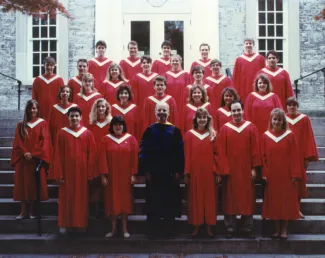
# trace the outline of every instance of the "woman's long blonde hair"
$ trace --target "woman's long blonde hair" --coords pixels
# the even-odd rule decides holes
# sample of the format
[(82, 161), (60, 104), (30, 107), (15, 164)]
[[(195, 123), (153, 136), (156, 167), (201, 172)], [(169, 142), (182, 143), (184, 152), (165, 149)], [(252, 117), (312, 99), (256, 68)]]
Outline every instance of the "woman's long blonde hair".
[(216, 132), (213, 127), (213, 119), (212, 117), (207, 110), (207, 109), (201, 107), (200, 106), (197, 110), (193, 119), (193, 129), (196, 129), (197, 131), (198, 127), (197, 118), (200, 116), (207, 116), (207, 125), (206, 123), (205, 129), (209, 131), (209, 133), (211, 141), (216, 137)]
[(278, 108), (276, 108), (272, 110), (270, 116), (269, 125), (268, 129), (271, 130), (273, 129), (272, 122), (272, 120), (273, 116), (277, 115), (281, 117), (283, 121), (282, 128), (283, 130), (287, 130), (288, 128), (288, 126), (286, 118), (285, 113), (282, 109)]
[(90, 124), (94, 124), (98, 121), (97, 110), (97, 106), (100, 102), (104, 102), (104, 103), (106, 107), (105, 116), (105, 120), (109, 121), (110, 122), (112, 118), (111, 111), (111, 106), (104, 98), (100, 98), (96, 100), (95, 100), (92, 106), (92, 108), (89, 116), (90, 122)]
[(107, 71), (106, 78), (104, 78), (108, 81), (110, 81), (112, 78), (110, 74), (111, 69), (116, 68), (119, 70), (119, 74), (118, 79), (121, 81), (127, 81), (120, 66), (117, 63), (113, 62), (112, 62), (109, 67)]
[(93, 75), (89, 73), (85, 73), (82, 78), (82, 87), (80, 88), (80, 92), (83, 96), (84, 92), (84, 88), (83, 85), (84, 81), (91, 80), (92, 80), (93, 83), (92, 88), (93, 91), (97, 92), (97, 88), (96, 90), (94, 83), (94, 79)]
[(32, 99), (28, 101), (27, 101), (24, 112), (24, 115), (22, 123), (20, 130), (20, 137), (21, 137), (23, 141), (27, 135), (28, 138), (27, 125), (27, 124), (31, 119), (31, 115), (30, 117), (29, 111), (32, 107), (34, 105), (36, 106), (38, 110), (37, 117), (39, 117), (39, 105), (37, 101)]
[(207, 102), (208, 102), (208, 97), (207, 92), (205, 88), (199, 85), (192, 85), (192, 86), (189, 91), (188, 102), (188, 103), (193, 104), (194, 104), (194, 101), (192, 96), (194, 91), (197, 89), (199, 89), (200, 90), (202, 94), (202, 98), (201, 101), (203, 104)]

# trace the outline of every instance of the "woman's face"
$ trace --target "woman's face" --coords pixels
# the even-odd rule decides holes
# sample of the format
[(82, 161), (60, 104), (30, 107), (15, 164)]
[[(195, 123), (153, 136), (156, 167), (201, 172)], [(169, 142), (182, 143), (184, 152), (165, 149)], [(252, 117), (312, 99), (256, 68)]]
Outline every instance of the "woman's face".
[(201, 102), (203, 97), (202, 93), (200, 89), (196, 88), (193, 92), (192, 95), (192, 99), (193, 99), (195, 103), (199, 103)]
[(180, 62), (179, 58), (175, 58), (175, 57), (171, 59), (171, 64), (174, 69), (177, 70), (180, 68), (181, 68), (181, 60)]
[(194, 72), (193, 75), (193, 79), (197, 81), (199, 81), (203, 79), (204, 74), (202, 70), (198, 70)]
[(121, 101), (126, 102), (128, 101), (130, 96), (127, 90), (124, 90), (120, 92), (119, 97)]
[(293, 115), (297, 114), (298, 110), (298, 105), (296, 103), (292, 102), (291, 103), (287, 105), (287, 109), (289, 114), (292, 115)]
[(197, 118), (197, 123), (199, 127), (203, 128), (207, 125), (208, 121), (208, 117), (205, 115), (199, 115)]
[(278, 115), (274, 115), (272, 118), (271, 122), (273, 130), (274, 129), (280, 131), (282, 128), (284, 122), (282, 117)]
[(60, 93), (60, 96), (61, 100), (68, 100), (70, 96), (70, 89), (66, 87), (65, 88), (64, 87)]
[(110, 69), (110, 74), (113, 79), (117, 79), (120, 74), (119, 69), (116, 67), (114, 67)]
[(259, 79), (257, 83), (258, 92), (261, 93), (266, 93), (267, 91), (268, 85), (261, 79)]
[(105, 115), (106, 109), (107, 109), (105, 103), (102, 101), (101, 101), (97, 103), (97, 115)]
[(87, 80), (83, 81), (83, 87), (85, 92), (88, 93), (92, 92), (93, 88), (93, 80), (89, 79), (91, 80)]
[(34, 104), (33, 104), (28, 111), (28, 115), (29, 114), (31, 118), (36, 118), (38, 114), (38, 109), (36, 105)]
[(113, 127), (113, 131), (115, 135), (122, 135), (124, 127), (122, 124), (114, 124)]
[(225, 105), (229, 105), (233, 100), (234, 102), (234, 97), (228, 90), (226, 93), (225, 91), (224, 98), (224, 102), (227, 104)]

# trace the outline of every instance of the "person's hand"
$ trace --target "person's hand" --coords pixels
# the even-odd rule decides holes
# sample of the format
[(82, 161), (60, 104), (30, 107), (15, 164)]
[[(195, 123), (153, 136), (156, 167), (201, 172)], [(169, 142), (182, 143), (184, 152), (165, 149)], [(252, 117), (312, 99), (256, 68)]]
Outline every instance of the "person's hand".
[(216, 178), (216, 183), (218, 184), (222, 182), (222, 177), (219, 175), (217, 175)]
[(189, 182), (190, 179), (188, 174), (185, 174), (184, 177), (184, 182), (186, 185), (190, 183)]
[(307, 170), (309, 163), (309, 161), (307, 160), (304, 161), (304, 166), (305, 170)]
[(175, 176), (175, 180), (178, 180), (180, 178), (180, 174), (178, 173), (176, 173)]
[(31, 160), (32, 158), (32, 157), (31, 153), (28, 152), (24, 154), (24, 156), (26, 160)]
[(132, 175), (131, 178), (131, 184), (135, 184), (137, 180), (136, 176)]
[(108, 180), (106, 176), (104, 175), (102, 175), (101, 178), (101, 183), (105, 188), (108, 184)]
[(64, 184), (64, 180), (62, 179), (57, 179), (55, 180), (58, 185)]
[(267, 182), (267, 178), (266, 177), (262, 177), (262, 178), (265, 182), (266, 184)]
[(252, 178), (252, 180), (255, 180), (256, 178), (256, 173), (257, 175), (256, 170), (254, 167), (251, 172)]
[(151, 181), (152, 178), (150, 173), (148, 171), (145, 176), (146, 178), (146, 180)]
[(295, 184), (295, 182), (299, 179), (297, 178), (292, 178), (292, 183)]

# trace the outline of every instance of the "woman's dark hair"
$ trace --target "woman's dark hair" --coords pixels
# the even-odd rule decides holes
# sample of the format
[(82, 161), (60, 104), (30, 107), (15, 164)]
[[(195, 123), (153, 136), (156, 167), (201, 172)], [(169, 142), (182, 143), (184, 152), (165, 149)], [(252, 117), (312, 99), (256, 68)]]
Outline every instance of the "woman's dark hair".
[(227, 87), (223, 89), (221, 96), (221, 105), (219, 106), (223, 107), (226, 106), (225, 100), (224, 99), (224, 95), (227, 93), (229, 93), (234, 96), (234, 100), (238, 100), (240, 99), (235, 89), (231, 87)]
[(123, 133), (126, 133), (127, 131), (127, 126), (125, 121), (123, 117), (121, 116), (114, 116), (111, 121), (110, 124), (109, 129), (109, 133), (114, 134), (113, 127), (113, 125), (117, 125), (118, 124), (123, 125)]
[(119, 102), (120, 100), (120, 96), (119, 98), (120, 93), (124, 91), (125, 90), (127, 91), (129, 95), (129, 99), (127, 100), (132, 101), (133, 98), (133, 94), (130, 86), (125, 84), (124, 84), (120, 86), (119, 86), (116, 93), (116, 98)]
[[(32, 99), (28, 101), (27, 101), (24, 112), (24, 115), (21, 128), (20, 129), (20, 133), (21, 139), (23, 139), (24, 140), (26, 136), (28, 136), (27, 128), (27, 124), (31, 119), (32, 118), (29, 113), (29, 112), (33, 106), (34, 105), (35, 105), (39, 112), (39, 105), (37, 101)], [(38, 111), (37, 117), (39, 117), (39, 113)]]

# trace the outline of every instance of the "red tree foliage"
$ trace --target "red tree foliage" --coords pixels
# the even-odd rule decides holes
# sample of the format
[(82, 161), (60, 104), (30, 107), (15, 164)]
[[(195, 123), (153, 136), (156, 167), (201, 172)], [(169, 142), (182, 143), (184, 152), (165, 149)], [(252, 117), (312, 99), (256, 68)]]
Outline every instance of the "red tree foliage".
[(325, 20), (325, 6), (320, 13), (314, 16), (314, 19), (317, 20)]
[(71, 18), (71, 16), (63, 5), (63, 4), (58, 1), (60, 0), (0, 0), (0, 10), (3, 12), (17, 11), (25, 14), (30, 15), (42, 16), (42, 13), (47, 13), (52, 17), (53, 17), (59, 12), (63, 15), (69, 18)]

